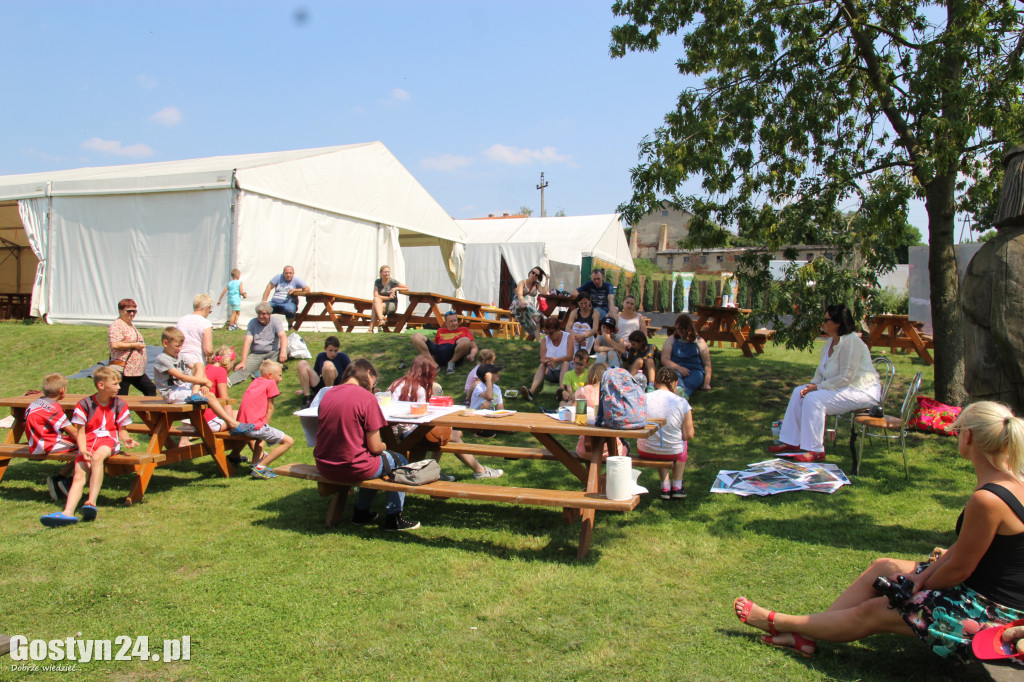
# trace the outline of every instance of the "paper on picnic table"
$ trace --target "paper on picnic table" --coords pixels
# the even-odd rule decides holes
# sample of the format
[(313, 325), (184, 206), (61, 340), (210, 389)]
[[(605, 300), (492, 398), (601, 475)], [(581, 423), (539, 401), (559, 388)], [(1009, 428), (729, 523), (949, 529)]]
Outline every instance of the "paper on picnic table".
[(793, 491), (807, 491), (833, 493), (844, 485), (849, 485), (850, 481), (837, 465), (829, 463), (802, 463), (779, 459), (773, 459), (751, 464), (746, 471), (721, 470), (711, 488), (712, 493), (730, 493), (742, 496), (755, 495), (761, 496)]

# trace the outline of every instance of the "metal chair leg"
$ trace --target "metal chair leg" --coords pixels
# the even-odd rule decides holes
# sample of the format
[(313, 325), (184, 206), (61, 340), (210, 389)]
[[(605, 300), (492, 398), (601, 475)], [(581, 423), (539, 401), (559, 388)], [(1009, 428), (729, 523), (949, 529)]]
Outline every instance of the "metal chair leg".
[(860, 438), (858, 443), (857, 452), (853, 464), (853, 475), (859, 475), (859, 469), (862, 457), (863, 446), (866, 435), (865, 436), (866, 429), (866, 425), (862, 425), (860, 431)]
[(901, 427), (900, 432), (900, 438), (903, 457), (904, 466), (905, 474), (905, 480), (909, 481), (909, 474), (906, 450), (905, 441), (906, 429), (903, 427)]

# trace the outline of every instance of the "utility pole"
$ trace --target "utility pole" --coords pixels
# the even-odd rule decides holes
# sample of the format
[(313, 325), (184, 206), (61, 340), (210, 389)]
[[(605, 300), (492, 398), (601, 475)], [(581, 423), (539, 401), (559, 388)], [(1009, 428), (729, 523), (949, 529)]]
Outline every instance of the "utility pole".
[(541, 217), (546, 217), (545, 203), (544, 194), (544, 189), (549, 185), (544, 179), (544, 173), (541, 171), (540, 182), (536, 187), (541, 193), (541, 209), (540, 213)]

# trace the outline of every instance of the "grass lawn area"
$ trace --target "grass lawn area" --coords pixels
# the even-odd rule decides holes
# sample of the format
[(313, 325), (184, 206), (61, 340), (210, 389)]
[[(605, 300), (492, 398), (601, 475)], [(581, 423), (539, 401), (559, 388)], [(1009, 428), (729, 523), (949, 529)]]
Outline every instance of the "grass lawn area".
[[(221, 478), (211, 457), (156, 470), (142, 504), (124, 507), (129, 478), (106, 478), (97, 522), (52, 531), (41, 526), (38, 517), (55, 510), (44, 483), (58, 464), (13, 459), (0, 486), (3, 531), (0, 535), (0, 633), (43, 639), (147, 637), (156, 651), (164, 638), (192, 637), (190, 662), (117, 661), (79, 664), (75, 679), (226, 679), (309, 678), (432, 679), (963, 680), (979, 673), (938, 658), (916, 639), (881, 635), (853, 644), (822, 644), (811, 661), (761, 644), (732, 614), (732, 598), (744, 595), (767, 607), (794, 613), (823, 610), (877, 555), (917, 559), (953, 541), (953, 525), (975, 482), (970, 465), (957, 456), (955, 439), (918, 434), (909, 437), (910, 482), (904, 480), (898, 442), (888, 455), (883, 443), (866, 444), (861, 476), (832, 496), (801, 491), (760, 499), (708, 493), (717, 472), (768, 458), (771, 421), (782, 417), (791, 386), (811, 379), (818, 355), (769, 345), (764, 354), (748, 360), (735, 348), (712, 348), (713, 390), (693, 398), (695, 430), (686, 477), (688, 500), (667, 502), (647, 494), (633, 513), (598, 513), (591, 553), (583, 562), (574, 558), (579, 525), (563, 526), (558, 509), (409, 496), (406, 515), (423, 523), (418, 531), (398, 534), (348, 524), (352, 501), (339, 528), (323, 527), (328, 501), (308, 482), (293, 479), (251, 480), (244, 465), (232, 479)], [(105, 327), (1, 323), (0, 396), (38, 388), (46, 372), (73, 373), (107, 357)], [(414, 356), (408, 335), (341, 335), (343, 352), (372, 359), (388, 384)], [(483, 460), (507, 472), (496, 484), (533, 487), (579, 485), (560, 465), (548, 462)], [(286, 371), (273, 423), (298, 442), (279, 462), (314, 462), (293, 412), (299, 405), (295, 367)], [(530, 378), (539, 358), (536, 343), (484, 339), (497, 353), (504, 388), (516, 388)], [(924, 370), (923, 394), (932, 396), (932, 369), (909, 355), (894, 355), (898, 372), (886, 407), (896, 411), (914, 372)], [(461, 393), (468, 365), (440, 378), (448, 395)], [(44, 673), (12, 672), (10, 658), (0, 658), (0, 679), (36, 678)], [(844, 431), (828, 459), (850, 469)], [(471, 480), (469, 470), (448, 454), (441, 465), (462, 480)], [(214, 342), (241, 346), (244, 332), (218, 331)], [(303, 334), (314, 356), (328, 334)], [(68, 393), (92, 392), (91, 380), (73, 380)], [(657, 473), (647, 470), (639, 481), (655, 490)], [(554, 406), (550, 384), (537, 405)], [(529, 403), (510, 399), (510, 409), (537, 409)], [(159, 330), (143, 330), (148, 343), (159, 343)], [(533, 441), (522, 435), (504, 441), (528, 446)]]

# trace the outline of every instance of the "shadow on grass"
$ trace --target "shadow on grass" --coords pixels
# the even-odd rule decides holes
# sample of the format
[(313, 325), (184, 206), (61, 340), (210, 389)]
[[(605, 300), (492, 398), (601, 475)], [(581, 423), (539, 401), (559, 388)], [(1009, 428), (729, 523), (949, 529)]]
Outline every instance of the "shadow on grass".
[(756, 639), (763, 633), (749, 629), (718, 629), (722, 637), (738, 642), (754, 641), (753, 646), (763, 647), (770, 656), (789, 657), (799, 665), (803, 664), (832, 680), (869, 680), (876, 682), (915, 680), (973, 682), (991, 679), (981, 666), (975, 663), (966, 665), (958, 661), (942, 658), (932, 653), (918, 638), (884, 634), (872, 636), (858, 642), (846, 643), (819, 642), (815, 656), (807, 660), (784, 648), (772, 648)]
[[(321, 498), (313, 487), (268, 501), (258, 508), (274, 515), (256, 520), (253, 525), (308, 535), (328, 535), (335, 534), (446, 549), (453, 548), (494, 557), (550, 562), (560, 564), (595, 564), (601, 557), (599, 544), (610, 543), (622, 536), (624, 529), (602, 523), (610, 514), (597, 514), (590, 552), (585, 560), (579, 561), (576, 557), (580, 527), (579, 520), (567, 526), (562, 521), (560, 508), (536, 507), (467, 500), (436, 500), (416, 495), (406, 496), (405, 516), (421, 522), (430, 534), (452, 529), (452, 535), (441, 537), (415, 531), (398, 533), (384, 532), (379, 525), (357, 526), (350, 523), (355, 494), (350, 494), (343, 517), (336, 527), (328, 529), (324, 525), (330, 498)], [(486, 539), (498, 535), (518, 535), (524, 538), (547, 538), (547, 543), (535, 548), (516, 547), (496, 539)], [(383, 494), (378, 494), (372, 506), (383, 515)]]

